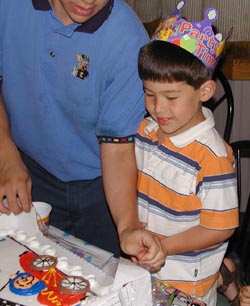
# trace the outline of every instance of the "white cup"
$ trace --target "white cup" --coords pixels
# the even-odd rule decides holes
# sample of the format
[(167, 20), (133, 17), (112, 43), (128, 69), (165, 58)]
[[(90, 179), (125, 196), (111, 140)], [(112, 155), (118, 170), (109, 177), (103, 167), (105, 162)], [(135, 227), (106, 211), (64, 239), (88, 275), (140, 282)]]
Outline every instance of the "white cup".
[(52, 208), (53, 207), (49, 204), (45, 202), (42, 202), (37, 201), (33, 202), (33, 204), (34, 208), (35, 207), (37, 219), (37, 223), (39, 227), (42, 232), (47, 232), (49, 227), (49, 218)]

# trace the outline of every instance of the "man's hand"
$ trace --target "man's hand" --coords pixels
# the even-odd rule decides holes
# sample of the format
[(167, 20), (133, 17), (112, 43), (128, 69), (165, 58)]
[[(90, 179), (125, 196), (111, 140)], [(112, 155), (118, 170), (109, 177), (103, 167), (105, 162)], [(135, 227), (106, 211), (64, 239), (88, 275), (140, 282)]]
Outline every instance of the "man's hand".
[[(2, 96), (0, 95), (0, 213), (10, 214), (11, 211), (15, 214), (18, 214), (23, 211), (29, 212), (31, 207), (31, 180), (28, 171), (23, 162), (20, 155), (18, 150), (12, 139), (9, 127), (9, 123)], [(7, 202), (7, 208), (2, 201), (6, 198)], [(1, 91), (1, 82), (0, 84), (0, 93)]]
[(127, 254), (132, 256), (132, 262), (136, 263), (149, 271), (153, 273), (159, 271), (165, 263), (166, 254), (164, 252), (159, 239), (151, 232), (144, 229), (129, 229), (131, 230), (126, 229), (119, 235), (120, 239), (120, 244), (123, 251)]
[[(31, 207), (31, 179), (29, 175), (28, 171), (23, 162), (17, 149), (11, 149), (13, 150), (6, 151), (0, 150), (0, 213), (10, 214), (12, 211), (15, 215), (21, 213), (22, 211), (29, 212)], [(2, 203), (2, 199), (6, 198), (7, 206)]]

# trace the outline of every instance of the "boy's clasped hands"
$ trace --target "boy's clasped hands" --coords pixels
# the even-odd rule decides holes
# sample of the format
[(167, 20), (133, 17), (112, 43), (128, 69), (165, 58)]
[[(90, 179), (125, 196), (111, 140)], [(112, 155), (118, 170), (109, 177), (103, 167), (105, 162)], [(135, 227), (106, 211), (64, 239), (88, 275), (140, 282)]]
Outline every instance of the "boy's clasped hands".
[[(147, 223), (141, 222), (141, 228), (137, 229), (125, 230), (119, 235), (121, 244), (121, 247), (126, 254), (138, 254), (131, 257), (131, 261), (134, 263), (139, 265), (147, 270), (152, 273), (156, 273), (164, 266), (166, 257), (167, 256), (166, 251), (163, 247), (159, 238), (159, 237), (150, 231), (145, 229)], [(135, 247), (137, 244), (138, 248)]]

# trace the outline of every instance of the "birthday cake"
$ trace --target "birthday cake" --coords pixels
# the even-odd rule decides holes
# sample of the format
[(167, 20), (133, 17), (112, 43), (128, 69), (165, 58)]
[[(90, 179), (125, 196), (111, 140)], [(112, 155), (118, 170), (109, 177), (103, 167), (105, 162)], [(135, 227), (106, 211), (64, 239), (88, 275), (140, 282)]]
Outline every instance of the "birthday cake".
[(75, 253), (64, 247), (60, 244), (44, 235), (39, 229), (36, 222), (36, 215), (33, 207), (30, 213), (23, 213), (17, 216), (13, 215), (0, 215), (0, 306), (3, 305), (35, 306), (39, 305), (68, 306), (72, 305), (111, 306), (124, 306), (128, 305), (133, 306), (141, 305), (146, 306), (152, 305), (151, 282), (150, 274), (145, 270), (132, 264), (128, 261), (124, 259), (117, 259), (117, 264), (114, 275), (105, 270), (94, 265)]

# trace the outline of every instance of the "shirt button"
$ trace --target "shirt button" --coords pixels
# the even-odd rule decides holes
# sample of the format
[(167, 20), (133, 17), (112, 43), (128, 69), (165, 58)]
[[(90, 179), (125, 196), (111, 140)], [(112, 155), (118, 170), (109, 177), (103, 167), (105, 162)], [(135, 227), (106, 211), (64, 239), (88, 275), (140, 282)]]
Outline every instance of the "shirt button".
[(55, 53), (56, 52), (52, 51), (51, 50), (50, 55), (52, 58), (55, 57)]

